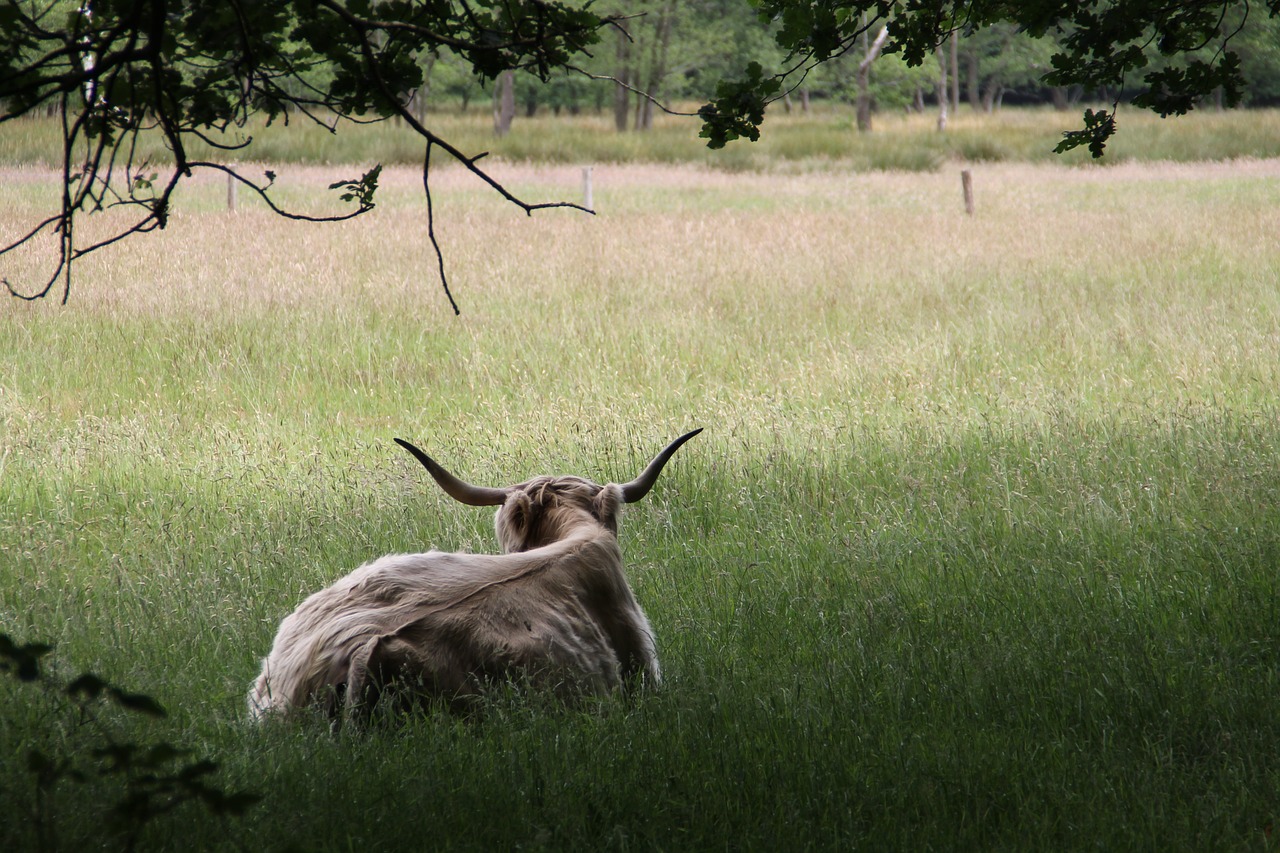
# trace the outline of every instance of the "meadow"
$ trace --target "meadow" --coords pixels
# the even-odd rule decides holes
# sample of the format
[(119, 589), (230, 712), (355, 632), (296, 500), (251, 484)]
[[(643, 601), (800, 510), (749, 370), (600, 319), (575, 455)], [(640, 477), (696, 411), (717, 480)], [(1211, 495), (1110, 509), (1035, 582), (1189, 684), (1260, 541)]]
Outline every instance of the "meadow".
[[(242, 819), (216, 818), (191, 805), (151, 822), (140, 849), (760, 850), (965, 849), (1277, 850), (1280, 789), (1280, 159), (1120, 162), (1104, 167), (942, 155), (926, 170), (865, 170), (848, 158), (718, 169), (699, 162), (494, 160), (494, 174), (531, 200), (578, 199), (581, 166), (594, 161), (596, 216), (556, 210), (525, 217), (456, 167), (433, 177), (438, 229), (462, 315), (454, 317), (436, 279), (416, 169), (388, 166), (377, 209), (356, 221), (326, 226), (283, 222), (246, 197), (229, 213), (222, 180), (198, 179), (180, 194), (169, 227), (85, 259), (68, 304), (0, 302), (0, 634), (54, 643), (62, 672), (89, 670), (157, 698), (170, 713), (159, 721), (107, 714), (121, 736), (159, 737), (217, 761), (220, 781), (264, 796)], [(625, 481), (674, 435), (706, 428), (678, 453), (651, 494), (624, 514), (620, 537), (633, 588), (655, 627), (666, 683), (634, 698), (565, 709), (510, 696), (473, 719), (432, 713), (336, 735), (318, 721), (261, 728), (248, 723), (244, 697), (281, 618), (309, 593), (381, 553), (428, 549), (492, 551), (491, 512), (453, 504), (391, 440), (407, 437), (464, 478), (495, 485), (549, 472)], [(0, 678), (0, 849), (119, 849), (106, 816), (113, 778), (41, 790), (23, 757), (32, 748), (86, 759), (95, 734), (54, 711), (32, 684)], [(56, 177), (30, 156), (4, 167), (0, 236), (11, 236), (55, 200)], [(308, 210), (328, 210), (323, 187), (355, 168), (296, 163), (278, 169), (285, 198)], [(0, 267), (15, 285), (34, 280), (40, 258), (24, 253)], [(973, 171), (978, 210), (962, 211), (960, 167)]]
[[(964, 108), (950, 119), (946, 133), (937, 133), (935, 112), (877, 114), (871, 133), (858, 134), (850, 107), (816, 100), (810, 112), (770, 110), (760, 141), (710, 151), (698, 137), (697, 103), (676, 104), (686, 115), (657, 114), (651, 131), (618, 133), (609, 114), (587, 112), (577, 116), (540, 111), (533, 117), (518, 116), (508, 136), (495, 138), (488, 104), (480, 104), (465, 112), (448, 106), (428, 112), (427, 126), (471, 156), (484, 151), (503, 161), (540, 165), (642, 164), (651, 165), (695, 165), (726, 172), (825, 170), (833, 166), (858, 171), (934, 171), (947, 162), (993, 163), (1008, 162), (1077, 165), (1093, 163), (1089, 152), (1080, 149), (1060, 155), (1053, 152), (1064, 131), (1079, 129), (1086, 104), (1061, 112), (1043, 108), (1003, 110), (987, 115)], [(1127, 106), (1116, 114), (1120, 132), (1107, 145), (1106, 165), (1136, 161), (1192, 162), (1280, 157), (1280, 109), (1196, 111), (1174, 122)], [(349, 164), (420, 165), (424, 154), (421, 141), (412, 130), (392, 122), (370, 125), (339, 124), (332, 129), (295, 116), (266, 126), (259, 122), (211, 136), (229, 145), (252, 140), (253, 158), (275, 164)], [(61, 146), (57, 122), (50, 120), (20, 120), (0, 128), (0, 167), (41, 165), (53, 168), (60, 164)], [(158, 136), (144, 137), (138, 151), (140, 158), (161, 164), (170, 160)], [(193, 159), (239, 160), (245, 157), (193, 141), (188, 152)], [(1111, 110), (1111, 104), (1092, 104), (1093, 108)]]

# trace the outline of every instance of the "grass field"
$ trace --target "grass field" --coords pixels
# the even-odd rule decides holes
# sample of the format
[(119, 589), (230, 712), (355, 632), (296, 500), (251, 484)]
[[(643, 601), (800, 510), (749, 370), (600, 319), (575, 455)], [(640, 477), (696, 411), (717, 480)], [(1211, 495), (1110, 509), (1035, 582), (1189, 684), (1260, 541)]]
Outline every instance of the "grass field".
[[(337, 227), (283, 223), (249, 203), (226, 213), (220, 181), (198, 181), (181, 196), (170, 227), (84, 262), (69, 306), (0, 302), (0, 632), (54, 642), (64, 672), (88, 669), (157, 697), (171, 712), (162, 722), (113, 721), (214, 757), (224, 783), (265, 795), (244, 820), (218, 821), (191, 807), (152, 824), (145, 849), (488, 850), (998, 849), (1277, 850), (1280, 802), (1280, 160), (1124, 165), (1099, 170), (1011, 163), (973, 165), (978, 213), (963, 215), (958, 169), (857, 174), (851, 167), (738, 174), (692, 166), (597, 166), (596, 217), (551, 210), (526, 219), (456, 169), (436, 176), (440, 228), (463, 316), (454, 319), (433, 275), (417, 173), (391, 168), (376, 212)], [(707, 430), (678, 454), (652, 494), (625, 515), (621, 540), (633, 585), (655, 628), (668, 683), (632, 702), (569, 710), (510, 700), (475, 721), (432, 715), (360, 734), (312, 726), (253, 728), (243, 698), (280, 620), (307, 594), (377, 554), (430, 547), (492, 551), (491, 515), (445, 499), (390, 439), (405, 436), (468, 479), (496, 484), (554, 471), (625, 480), (671, 437), (699, 425)], [(28, 685), (0, 681), (0, 756), (87, 749), (92, 734), (52, 716)], [(107, 786), (64, 784), (44, 804), (66, 849), (119, 846), (102, 828)], [(34, 848), (35, 785), (21, 760), (2, 759), (0, 849)], [(56, 186), (46, 171), (7, 170), (0, 234), (14, 234)], [(498, 176), (535, 200), (577, 196), (577, 168), (502, 163)], [(335, 171), (295, 165), (281, 172), (295, 203), (309, 207)], [(36, 259), (19, 257), (2, 268), (14, 282), (31, 280)]]
[[(471, 156), (484, 152), (511, 162), (572, 165), (617, 164), (697, 165), (728, 172), (809, 171), (826, 169), (932, 171), (950, 162), (1031, 162), (1077, 165), (1093, 162), (1085, 149), (1058, 155), (1052, 152), (1064, 132), (1081, 127), (1083, 107), (1060, 112), (1046, 109), (1007, 109), (988, 115), (965, 108), (951, 118), (946, 133), (936, 131), (936, 114), (877, 114), (872, 133), (857, 133), (849, 106), (817, 102), (810, 113), (770, 111), (759, 143), (736, 142), (719, 151), (707, 150), (696, 117), (659, 115), (648, 133), (616, 133), (611, 116), (586, 113), (575, 117), (544, 112), (533, 118), (517, 118), (509, 135), (496, 140), (487, 104), (463, 114), (451, 109), (428, 113), (427, 126)], [(1106, 165), (1138, 161), (1182, 162), (1280, 157), (1280, 109), (1197, 111), (1172, 121), (1126, 105), (1116, 114), (1120, 131), (1107, 146)], [(421, 140), (411, 129), (389, 122), (371, 126), (338, 125), (336, 134), (314, 123), (297, 120), (228, 133), (223, 141), (236, 144), (252, 138), (252, 157), (272, 163), (349, 163), (417, 165), (424, 155)], [(59, 165), (62, 150), (57, 122), (41, 119), (0, 124), (0, 166)], [(140, 158), (159, 163), (170, 159), (156, 136), (140, 144)], [(209, 146), (191, 141), (189, 155), (195, 159), (235, 160), (238, 155), (213, 151)], [(681, 107), (692, 113), (696, 104)]]

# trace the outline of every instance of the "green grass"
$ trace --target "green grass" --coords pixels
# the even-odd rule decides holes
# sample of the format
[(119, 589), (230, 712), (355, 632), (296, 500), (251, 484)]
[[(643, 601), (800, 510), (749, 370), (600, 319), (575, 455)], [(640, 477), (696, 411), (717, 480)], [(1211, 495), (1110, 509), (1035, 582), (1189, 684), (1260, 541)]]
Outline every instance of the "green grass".
[[(1280, 782), (1280, 294), (1276, 163), (1086, 169), (975, 165), (978, 215), (962, 215), (956, 174), (730, 174), (691, 168), (613, 167), (597, 171), (599, 217), (552, 212), (525, 220), (456, 170), (441, 173), (436, 195), (462, 318), (452, 318), (434, 280), (413, 170), (387, 172), (384, 201), (368, 219), (329, 228), (280, 223), (246, 203), (236, 215), (218, 210), (218, 182), (195, 183), (165, 231), (87, 260), (69, 306), (0, 303), (0, 632), (55, 642), (65, 671), (89, 669), (156, 696), (172, 713), (153, 732), (218, 759), (224, 783), (266, 795), (245, 820), (221, 822), (190, 809), (154, 825), (147, 849), (814, 849), (1275, 850)], [(581, 710), (503, 699), (477, 720), (434, 715), (334, 736), (322, 725), (255, 728), (245, 719), (244, 696), (280, 620), (308, 593), (380, 553), (428, 548), (492, 550), (491, 514), (450, 503), (390, 441), (409, 437), (463, 476), (492, 484), (555, 471), (624, 480), (675, 434), (705, 426), (621, 526), (631, 583), (654, 624), (667, 681), (661, 691)], [(26, 686), (0, 680), (0, 756), (86, 743), (84, 732), (54, 725)], [(21, 762), (0, 769), (0, 848), (30, 849), (33, 785)], [(62, 845), (113, 847), (97, 808), (107, 790), (59, 791)], [(542, 199), (575, 191), (575, 169), (503, 167), (503, 179)], [(290, 167), (299, 204), (312, 204), (329, 171)], [(10, 197), (4, 229), (35, 208), (42, 177)]]
[[(705, 165), (730, 172), (827, 168), (831, 163), (860, 171), (883, 170), (933, 171), (946, 162), (1048, 162), (1078, 164), (1092, 161), (1087, 152), (1052, 153), (1063, 132), (1080, 127), (1080, 110), (1008, 109), (987, 115), (963, 108), (939, 134), (933, 113), (911, 115), (895, 113), (876, 116), (872, 133), (858, 134), (849, 108), (819, 103), (809, 114), (771, 112), (759, 143), (735, 142), (720, 151), (710, 151), (698, 137), (700, 125), (696, 117), (658, 116), (651, 131), (617, 133), (608, 115), (518, 117), (509, 136), (495, 139), (489, 110), (476, 108), (465, 114), (446, 109), (428, 114), (427, 127), (471, 156), (484, 151), (513, 162), (578, 165), (624, 163)], [(1280, 112), (1269, 109), (1224, 112), (1200, 111), (1167, 120), (1127, 106), (1118, 113), (1120, 132), (1108, 146), (1106, 164), (1132, 160), (1185, 162), (1280, 156)], [(253, 139), (250, 157), (254, 162), (285, 163), (417, 165), (423, 160), (423, 143), (411, 129), (389, 122), (376, 125), (339, 125), (336, 134), (305, 119), (226, 134), (228, 143)], [(61, 157), (60, 126), (53, 119), (19, 120), (0, 125), (0, 167), (33, 164), (55, 167)], [(190, 158), (234, 162), (243, 158), (193, 141), (188, 152)], [(142, 143), (139, 157), (159, 164), (170, 159), (157, 136)]]

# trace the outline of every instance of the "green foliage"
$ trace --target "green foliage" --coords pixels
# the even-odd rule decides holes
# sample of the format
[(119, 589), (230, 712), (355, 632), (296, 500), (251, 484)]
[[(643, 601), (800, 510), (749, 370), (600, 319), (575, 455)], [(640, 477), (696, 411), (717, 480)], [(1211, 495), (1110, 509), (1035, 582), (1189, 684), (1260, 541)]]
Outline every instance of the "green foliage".
[[(1241, 30), (1222, 26), (1238, 5), (1232, 0), (1196, 0), (1171, 6), (1159, 0), (1066, 4), (1051, 0), (1024, 3), (982, 3), (969, 0), (939, 0), (903, 6), (872, 0), (760, 0), (761, 17), (778, 23), (777, 42), (798, 60), (787, 70), (759, 79), (754, 93), (765, 100), (778, 91), (771, 84), (852, 50), (857, 37), (888, 22), (890, 35), (885, 53), (900, 53), (909, 66), (920, 66), (953, 31), (999, 26), (1011, 34), (1022, 30), (1035, 39), (1053, 38), (1048, 70), (1035, 75), (1051, 86), (1080, 86), (1091, 91), (1104, 87), (1121, 88), (1131, 76), (1139, 75), (1145, 89), (1132, 101), (1163, 116), (1184, 114), (1199, 100), (1218, 92), (1228, 106), (1238, 102), (1245, 86), (1239, 56), (1228, 47)], [(708, 105), (707, 139), (723, 144), (719, 127), (734, 127), (734, 136), (753, 138), (750, 131), (759, 126), (750, 93), (736, 88), (731, 99), (719, 99)], [(1085, 144), (1099, 158), (1116, 125), (1093, 118), (1079, 131), (1066, 134), (1059, 151)], [(1162, 67), (1146, 71), (1152, 51), (1167, 60)], [(1280, 0), (1269, 0), (1265, 7), (1274, 14), (1280, 9)]]
[(961, 75), (965, 74), (965, 67), (972, 63), (976, 64), (978, 94), (988, 105), (998, 91), (1007, 89), (1020, 90), (1036, 89), (1042, 85), (1041, 78), (1049, 69), (1052, 55), (1058, 50), (1058, 41), (1053, 35), (1047, 34), (1035, 39), (1022, 28), (1008, 23), (995, 23), (962, 37), (960, 41), (960, 50), (963, 58)]
[(382, 169), (382, 165), (377, 165), (357, 179), (342, 180), (329, 184), (328, 190), (341, 189), (347, 190), (340, 195), (340, 201), (347, 202), (357, 201), (362, 211), (374, 207), (374, 197), (377, 190), (379, 177)]
[[(0, 633), (0, 669), (42, 690), (51, 706), (41, 723), (40, 743), (30, 742), (22, 761), (34, 790), (28, 813), (29, 844), (40, 850), (81, 849), (85, 844), (102, 845), (108, 838), (121, 849), (134, 850), (140, 845), (150, 824), (193, 803), (214, 817), (242, 817), (260, 798), (256, 793), (226, 790), (209, 779), (220, 769), (214, 761), (194, 758), (194, 751), (164, 742), (143, 742), (120, 739), (102, 705), (158, 720), (167, 716), (165, 709), (152, 696), (123, 689), (88, 671), (64, 683), (41, 666), (53, 648), (48, 644), (15, 642), (9, 635)], [(108, 802), (92, 819), (78, 814), (74, 826), (92, 826), (95, 836), (69, 840), (59, 804), (72, 799), (83, 812), (85, 801), (106, 789)], [(82, 792), (76, 797), (67, 790), (69, 786)], [(68, 730), (64, 736), (53, 735), (59, 729)], [(13, 784), (12, 775), (4, 783)]]
[(1239, 34), (1232, 40), (1232, 47), (1240, 56), (1242, 77), (1249, 83), (1245, 94), (1245, 101), (1252, 103), (1274, 103), (1280, 100), (1280, 17), (1273, 15), (1251, 14), (1242, 22)]
[(1115, 115), (1104, 110), (1095, 111), (1087, 108), (1083, 117), (1084, 129), (1064, 132), (1063, 138), (1055, 148), (1056, 154), (1065, 152), (1085, 144), (1094, 158), (1100, 158), (1108, 141), (1115, 132)]
[(777, 78), (764, 79), (762, 65), (753, 61), (746, 68), (744, 78), (736, 81), (724, 81), (717, 86), (716, 99), (699, 109), (698, 114), (703, 121), (703, 126), (699, 135), (707, 140), (708, 147), (714, 149), (723, 148), (727, 142), (744, 136), (753, 142), (759, 138), (759, 126), (763, 121), (766, 102), (779, 91), (782, 82)]
[(1163, 117), (1171, 115), (1183, 115), (1190, 111), (1198, 100), (1216, 89), (1220, 91), (1225, 105), (1236, 106), (1241, 100), (1243, 81), (1240, 77), (1238, 54), (1226, 50), (1219, 59), (1216, 67), (1197, 59), (1189, 60), (1185, 67), (1169, 67), (1148, 73), (1145, 77), (1148, 90), (1133, 97), (1133, 105), (1149, 108)]
[(750, 0), (686, 0), (678, 9), (680, 15), (675, 32), (676, 44), (672, 49), (672, 78), (664, 90), (674, 98), (706, 101), (714, 97), (718, 83), (736, 76), (754, 60), (770, 68), (783, 60), (784, 54), (775, 43), (772, 26), (761, 20)]

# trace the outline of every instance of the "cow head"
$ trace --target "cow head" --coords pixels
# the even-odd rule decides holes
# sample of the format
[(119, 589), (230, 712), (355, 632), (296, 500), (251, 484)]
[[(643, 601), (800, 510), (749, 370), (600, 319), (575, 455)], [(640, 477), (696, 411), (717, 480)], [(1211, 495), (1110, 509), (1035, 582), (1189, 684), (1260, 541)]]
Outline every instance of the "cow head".
[(459, 502), (474, 506), (500, 506), (494, 522), (498, 540), (504, 553), (522, 552), (543, 546), (562, 539), (585, 524), (600, 525), (616, 536), (618, 514), (622, 504), (639, 501), (649, 492), (668, 460), (681, 445), (699, 433), (699, 428), (672, 441), (634, 480), (627, 483), (600, 485), (577, 476), (537, 477), (526, 482), (503, 488), (477, 487), (455, 477), (415, 446), (399, 438), (394, 440), (411, 453), (428, 471), (445, 492)]

